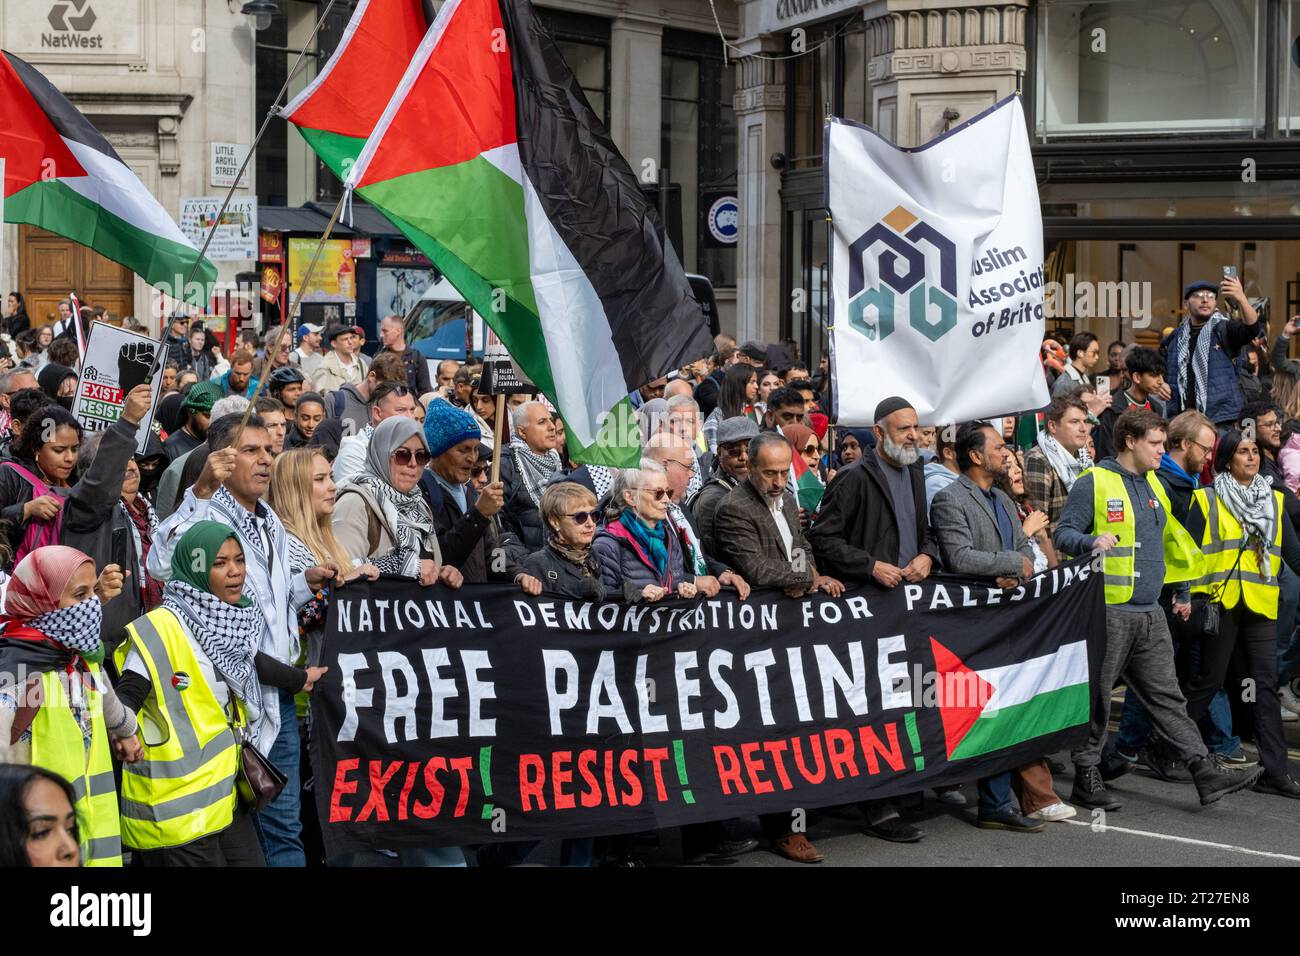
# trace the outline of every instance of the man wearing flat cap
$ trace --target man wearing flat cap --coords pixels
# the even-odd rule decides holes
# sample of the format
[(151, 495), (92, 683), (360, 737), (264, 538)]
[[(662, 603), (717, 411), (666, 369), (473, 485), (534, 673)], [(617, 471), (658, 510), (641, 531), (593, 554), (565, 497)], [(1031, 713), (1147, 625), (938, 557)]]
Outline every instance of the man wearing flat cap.
[[(919, 456), (919, 421), (912, 404), (900, 397), (888, 397), (877, 405), (874, 416), (875, 449), (865, 448), (860, 459), (838, 471), (827, 488), (808, 536), (819, 569), (847, 583), (871, 583), (890, 590), (901, 583), (922, 581), (938, 563), (939, 545), (929, 525), (923, 465)], [(896, 801), (866, 801), (859, 805), (867, 821), (867, 832), (891, 842), (914, 842), (923, 836), (919, 828), (901, 819)]]
[(730, 490), (749, 477), (748, 445), (759, 432), (757, 424), (747, 416), (737, 416), (720, 421), (717, 432), (717, 451), (713, 471), (703, 486), (689, 499), (688, 504), (697, 521), (700, 539), (706, 552), (716, 553), (718, 549), (713, 537), (714, 519), (718, 506)]
[[(1258, 315), (1247, 298), (1237, 277), (1225, 276), (1219, 286), (1204, 280), (1190, 282), (1183, 291), (1185, 316), (1181, 324), (1165, 341), (1168, 365), (1165, 379), (1172, 393), (1166, 408), (1166, 417), (1171, 419), (1184, 410), (1193, 409), (1203, 412), (1220, 429), (1235, 425), (1244, 403), (1235, 362), (1238, 352), (1256, 337)], [(1216, 308), (1216, 299), (1233, 300), (1239, 305), (1242, 319), (1229, 318)]]

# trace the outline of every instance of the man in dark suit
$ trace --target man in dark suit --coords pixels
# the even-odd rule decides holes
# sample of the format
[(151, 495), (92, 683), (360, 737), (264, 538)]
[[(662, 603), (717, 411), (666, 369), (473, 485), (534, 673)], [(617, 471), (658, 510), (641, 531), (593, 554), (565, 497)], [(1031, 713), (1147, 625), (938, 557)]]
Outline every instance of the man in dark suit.
[[(796, 598), (813, 591), (822, 591), (837, 598), (845, 588), (839, 580), (819, 574), (800, 526), (798, 509), (787, 487), (793, 453), (789, 442), (775, 432), (763, 432), (750, 441), (750, 476), (730, 491), (719, 506), (715, 518), (715, 538), (722, 550), (719, 558), (735, 569), (755, 588), (779, 588)], [(759, 818), (775, 853), (796, 862), (815, 863), (824, 859), (803, 833), (792, 832), (789, 813), (772, 813)]]
[[(917, 582), (927, 577), (938, 558), (938, 547), (928, 523), (923, 463), (919, 459), (919, 421), (914, 408), (902, 397), (889, 397), (881, 401), (874, 412), (876, 447), (864, 449), (860, 460), (840, 470), (827, 488), (809, 536), (818, 565), (846, 582), (875, 584), (889, 590), (904, 581)], [(858, 805), (867, 822), (866, 832), (890, 842), (912, 843), (925, 836), (919, 827), (900, 818), (900, 803), (919, 802), (919, 795), (913, 799), (864, 801)], [(952, 803), (961, 798), (958, 789), (941, 792), (941, 797)]]
[[(932, 505), (932, 517), (946, 569), (958, 574), (995, 578), (999, 587), (1013, 587), (1033, 575), (1033, 551), (1007, 495), (993, 484), (1007, 473), (1009, 456), (1000, 431), (981, 421), (962, 425), (957, 432), (955, 451), (961, 476), (937, 494)], [(1035, 802), (1045, 803), (1052, 813), (1037, 820), (1024, 815), (1012, 806), (1011, 774), (1006, 772), (979, 780), (978, 827), (1031, 833), (1043, 830), (1046, 820), (1066, 819), (1075, 812), (1055, 798), (1050, 786), (1050, 772), (1036, 760), (1021, 777), (1038, 783), (1033, 789), (1051, 795)], [(1029, 794), (1022, 794), (1022, 801), (1035, 798)]]

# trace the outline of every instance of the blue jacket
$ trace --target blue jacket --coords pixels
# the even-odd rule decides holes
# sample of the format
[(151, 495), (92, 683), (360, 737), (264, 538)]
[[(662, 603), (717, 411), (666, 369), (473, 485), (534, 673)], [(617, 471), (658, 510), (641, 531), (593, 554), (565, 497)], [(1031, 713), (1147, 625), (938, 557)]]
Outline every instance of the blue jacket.
[[(1213, 423), (1235, 422), (1239, 418), (1244, 402), (1234, 362), (1242, 347), (1254, 339), (1258, 326), (1247, 325), (1238, 319), (1218, 324), (1215, 330), (1215, 341), (1210, 348), (1206, 389), (1206, 408), (1201, 409)], [(1187, 408), (1195, 408), (1195, 396), (1190, 394), (1185, 407), (1180, 395), (1179, 365), (1176, 342), (1179, 331), (1191, 321), (1185, 317), (1180, 327), (1161, 343), (1167, 354), (1167, 366), (1166, 381), (1170, 386), (1172, 394), (1165, 411), (1165, 417), (1171, 419)]]
[[(231, 370), (227, 370), (216, 381), (220, 386), (223, 396), (229, 396), (231, 392), (229, 381)], [(256, 392), (259, 384), (259, 379), (255, 376), (250, 375), (248, 386), (242, 396), (251, 400)]]

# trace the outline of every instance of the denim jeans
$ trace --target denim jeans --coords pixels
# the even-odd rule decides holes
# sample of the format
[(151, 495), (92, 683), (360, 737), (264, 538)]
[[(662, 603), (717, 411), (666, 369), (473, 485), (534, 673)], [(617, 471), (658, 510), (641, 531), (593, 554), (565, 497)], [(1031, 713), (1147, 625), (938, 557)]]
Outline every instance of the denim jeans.
[[(265, 855), (267, 867), (306, 867), (306, 859), (301, 837), (300, 804), (300, 743), (295, 698), (291, 693), (279, 691), (281, 727), (267, 757), (287, 778), (286, 785), (277, 798), (253, 816)], [(265, 706), (274, 706), (274, 701), (267, 700)]]
[(977, 784), (978, 796), (978, 811), (981, 816), (988, 814), (1009, 810), (1013, 808), (1011, 781), (1011, 772), (1005, 772), (1000, 774), (980, 779)]
[[(1135, 757), (1147, 744), (1153, 728), (1150, 715), (1133, 694), (1126, 694), (1118, 730), (1113, 749), (1126, 757)], [(1232, 734), (1231, 709), (1226, 691), (1220, 690), (1213, 699), (1204, 718), (1198, 724), (1211, 752), (1227, 755), (1237, 753), (1241, 746), (1240, 738)]]

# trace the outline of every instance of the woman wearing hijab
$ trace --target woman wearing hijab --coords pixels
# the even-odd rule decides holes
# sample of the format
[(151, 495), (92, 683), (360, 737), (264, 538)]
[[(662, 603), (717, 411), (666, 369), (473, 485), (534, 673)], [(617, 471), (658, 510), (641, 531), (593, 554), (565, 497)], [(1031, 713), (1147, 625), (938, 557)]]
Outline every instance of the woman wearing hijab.
[(419, 580), (426, 587), (440, 580), (455, 588), (461, 586), (461, 573), (442, 562), (432, 512), (419, 487), (420, 478), (431, 457), (421, 425), (404, 416), (394, 416), (376, 426), (369, 442), (364, 469), (340, 489), (335, 502), (333, 524), (336, 537), (347, 553), (367, 559), (382, 572)]
[[(1300, 574), (1300, 541), (1284, 508), (1283, 492), (1272, 487), (1271, 480), (1260, 474), (1260, 452), (1257, 443), (1234, 428), (1220, 437), (1214, 460), (1215, 475), (1212, 486), (1196, 489), (1186, 528), (1199, 543), (1206, 559), (1206, 575), (1190, 589), (1195, 594), (1204, 594), (1219, 610), (1218, 633), (1201, 640), (1200, 672), (1184, 688), (1188, 715), (1195, 723), (1203, 716), (1220, 688), (1237, 685), (1236, 680), (1250, 678), (1255, 690), (1251, 707), (1263, 774), (1254, 790), (1300, 800), (1300, 783), (1290, 776), (1278, 697), (1277, 619), (1279, 604), (1281, 564)], [(1229, 683), (1224, 683), (1235, 660), (1245, 669)]]
[[(125, 768), (122, 783), (124, 814), (122, 841), (139, 852), (144, 866), (263, 866), (264, 858), (251, 815), (239, 805), (235, 787), (240, 741), (235, 737), (254, 725), (263, 708), (262, 684), (289, 692), (310, 691), (326, 668), (288, 666), (257, 650), (264, 619), (263, 611), (245, 591), (245, 555), (233, 528), (207, 519), (191, 526), (177, 542), (161, 606), (127, 626), (128, 639), (114, 653), (122, 678), (117, 689), (123, 703), (140, 715), (143, 754), (138, 765)], [(265, 752), (267, 744), (255, 740), (250, 743)]]
[[(51, 545), (34, 551), (19, 563), (5, 593), (5, 614), (0, 620), (0, 761), (41, 766), (71, 780), (77, 797), (75, 807), (86, 843), (85, 862), (87, 866), (121, 866), (117, 796), (111, 756), (112, 752), (129, 761), (139, 756), (134, 715), (123, 706), (104, 677), (101, 667), (105, 652), (101, 637), (102, 605), (121, 590), (122, 578), (115, 568), (107, 568), (97, 581), (92, 559), (73, 548)], [(15, 675), (30, 675), (22, 685), (15, 683)]]
[(811, 518), (815, 513), (825, 492), (825, 487), (818, 473), (818, 466), (820, 458), (820, 447), (816, 434), (805, 425), (795, 423), (782, 427), (781, 432), (791, 446), (793, 454), (792, 461), (794, 488), (799, 506)]

